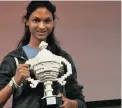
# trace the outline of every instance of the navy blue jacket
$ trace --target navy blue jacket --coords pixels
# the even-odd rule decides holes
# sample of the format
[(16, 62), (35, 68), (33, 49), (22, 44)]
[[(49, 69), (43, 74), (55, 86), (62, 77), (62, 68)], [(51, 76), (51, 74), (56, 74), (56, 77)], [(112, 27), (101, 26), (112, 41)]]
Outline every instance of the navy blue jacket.
[[(44, 95), (44, 88), (42, 83), (41, 83), (35, 88), (34, 89), (30, 88), (29, 83), (26, 81), (25, 80), (23, 86), (18, 89), (14, 92), (13, 93), (13, 101), (12, 108), (43, 108), (43, 103), (40, 101), (41, 99)], [(11, 52), (6, 56), (4, 58), (0, 66), (0, 89), (4, 88), (9, 82), (14, 75), (15, 75), (17, 65), (16, 67), (16, 65), (14, 57), (16, 57), (21, 65), (26, 62), (27, 58), (27, 57), (25, 53), (22, 48), (19, 48)], [(66, 96), (67, 98), (76, 100), (78, 102), (79, 108), (86, 108), (86, 106), (82, 92), (83, 87), (78, 84), (77, 79), (77, 75), (75, 66), (70, 55), (66, 52), (62, 50), (60, 54), (58, 54), (58, 55), (63, 57), (69, 61), (71, 63), (72, 67), (73, 74), (69, 77), (67, 78), (67, 82), (65, 86), (65, 90)], [(56, 88), (55, 85), (54, 87)]]

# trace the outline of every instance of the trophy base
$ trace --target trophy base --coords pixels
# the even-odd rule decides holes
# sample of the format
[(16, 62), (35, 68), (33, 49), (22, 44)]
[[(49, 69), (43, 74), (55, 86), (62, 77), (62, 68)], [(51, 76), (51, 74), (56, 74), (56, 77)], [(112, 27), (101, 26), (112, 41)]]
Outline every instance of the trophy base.
[(43, 104), (44, 108), (55, 108), (61, 105), (62, 103), (62, 98), (61, 97), (53, 96), (47, 96), (49, 97), (45, 97), (41, 99), (41, 100)]

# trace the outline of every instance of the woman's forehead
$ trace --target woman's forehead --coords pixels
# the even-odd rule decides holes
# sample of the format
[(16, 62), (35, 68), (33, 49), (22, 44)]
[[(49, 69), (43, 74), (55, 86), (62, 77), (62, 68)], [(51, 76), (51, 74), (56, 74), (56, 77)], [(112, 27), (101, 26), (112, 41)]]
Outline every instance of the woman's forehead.
[(44, 7), (40, 7), (42, 8), (38, 8), (34, 11), (32, 13), (30, 16), (31, 17), (52, 17), (52, 13), (46, 8)]

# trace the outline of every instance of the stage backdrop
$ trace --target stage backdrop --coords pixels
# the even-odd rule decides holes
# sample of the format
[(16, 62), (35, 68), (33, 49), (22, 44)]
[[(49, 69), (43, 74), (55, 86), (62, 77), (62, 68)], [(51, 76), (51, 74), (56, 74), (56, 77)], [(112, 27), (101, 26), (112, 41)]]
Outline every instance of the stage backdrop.
[[(68, 1), (70, 2), (62, 1), (53, 1), (57, 8), (56, 16), (60, 19), (58, 19), (56, 27), (55, 34), (57, 38), (60, 42), (61, 47), (65, 49), (72, 57), (77, 68), (78, 80), (79, 83), (84, 86), (83, 92), (85, 96), (86, 101), (106, 100), (111, 99), (116, 99), (120, 98), (120, 90), (121, 86), (120, 84), (121, 78), (121, 74), (120, 70), (121, 66), (121, 56), (120, 58), (121, 50), (121, 2), (117, 1)], [(28, 3), (28, 1), (18, 1), (20, 2), (14, 1), (1, 1), (0, 4), (0, 63), (4, 56), (9, 52), (16, 48), (17, 44), (23, 35), (24, 31), (24, 25), (21, 19), (26, 11), (26, 6)], [(4, 108), (11, 107), (11, 98)]]

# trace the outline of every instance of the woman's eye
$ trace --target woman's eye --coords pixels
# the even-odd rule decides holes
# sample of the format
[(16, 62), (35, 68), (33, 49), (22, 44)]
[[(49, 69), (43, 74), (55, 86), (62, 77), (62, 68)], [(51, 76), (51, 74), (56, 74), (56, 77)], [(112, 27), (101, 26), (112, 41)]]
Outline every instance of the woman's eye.
[(48, 23), (52, 22), (52, 20), (45, 20), (46, 23)]
[(39, 22), (41, 20), (37, 19), (34, 19), (31, 21), (35, 22)]

